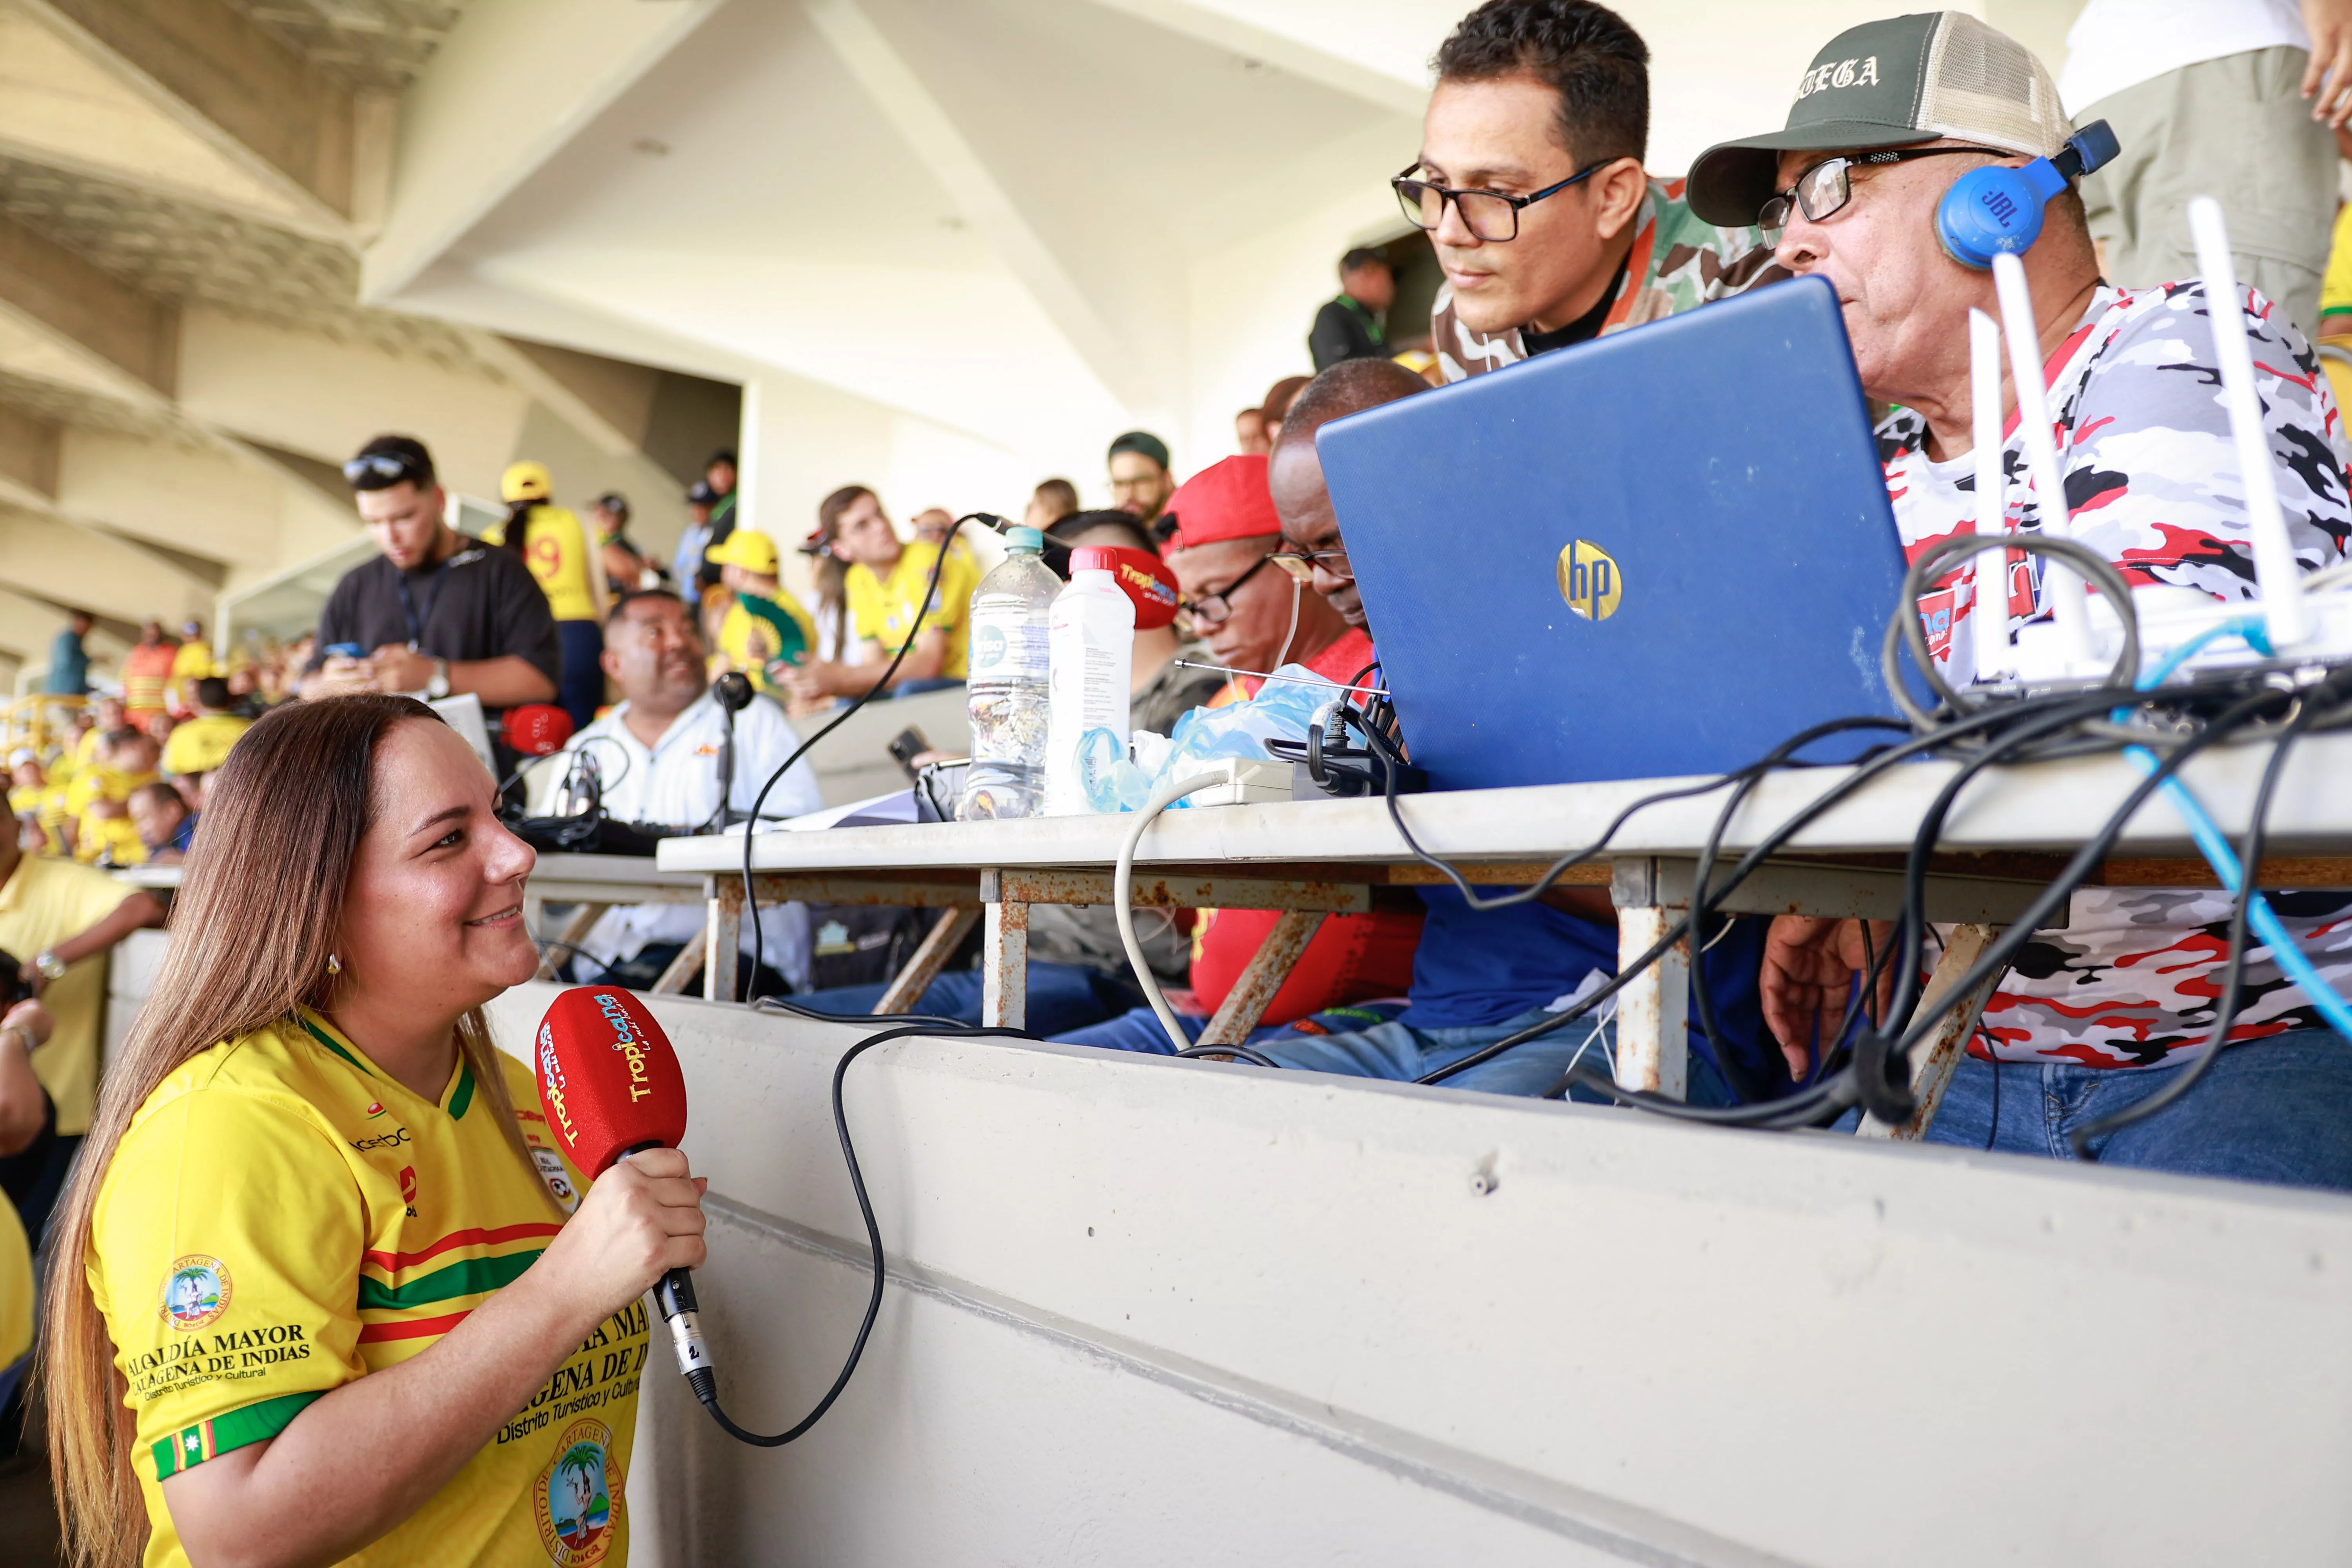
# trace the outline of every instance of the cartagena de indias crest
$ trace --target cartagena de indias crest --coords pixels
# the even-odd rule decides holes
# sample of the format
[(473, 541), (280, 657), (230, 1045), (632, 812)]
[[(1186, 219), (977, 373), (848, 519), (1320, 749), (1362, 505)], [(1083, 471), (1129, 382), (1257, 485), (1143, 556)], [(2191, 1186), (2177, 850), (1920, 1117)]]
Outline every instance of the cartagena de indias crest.
[(167, 1275), (163, 1293), (163, 1316), (175, 1331), (193, 1331), (212, 1323), (226, 1311), (232, 1299), (233, 1283), (228, 1268), (219, 1258), (205, 1255), (187, 1255), (174, 1259)]
[(557, 1568), (588, 1568), (604, 1561), (611, 1550), (622, 1501), (622, 1476), (610, 1461), (612, 1429), (597, 1420), (583, 1418), (566, 1426), (557, 1438), (550, 1462), (538, 1478), (533, 1491), (537, 1524), (544, 1549)]

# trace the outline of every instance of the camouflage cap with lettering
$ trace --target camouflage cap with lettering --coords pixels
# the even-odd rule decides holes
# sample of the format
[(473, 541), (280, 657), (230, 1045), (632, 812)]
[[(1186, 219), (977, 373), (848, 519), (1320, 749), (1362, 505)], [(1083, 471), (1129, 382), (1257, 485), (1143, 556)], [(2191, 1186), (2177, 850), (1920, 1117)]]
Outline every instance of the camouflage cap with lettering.
[(1784, 129), (1710, 147), (1691, 167), (1685, 194), (1692, 211), (1706, 222), (1727, 227), (1753, 225), (1761, 205), (1778, 191), (1777, 161), (1781, 150), (1873, 150), (1950, 138), (2032, 156), (2055, 156), (2072, 132), (2054, 85), (2038, 58), (2024, 46), (1966, 13), (1946, 11), (1903, 16), (1847, 29), (1817, 54), (1801, 78)]

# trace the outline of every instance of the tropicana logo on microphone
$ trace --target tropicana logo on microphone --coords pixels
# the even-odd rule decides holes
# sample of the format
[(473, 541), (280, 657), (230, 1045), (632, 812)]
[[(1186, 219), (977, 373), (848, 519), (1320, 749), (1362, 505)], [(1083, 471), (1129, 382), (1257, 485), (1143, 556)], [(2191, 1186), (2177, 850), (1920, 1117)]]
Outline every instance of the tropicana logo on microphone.
[(625, 1009), (610, 992), (597, 992), (594, 996), (600, 1010), (617, 1036), (611, 1047), (621, 1053), (628, 1062), (631, 1081), (629, 1091), (632, 1101), (642, 1100), (653, 1092), (643, 1040)]

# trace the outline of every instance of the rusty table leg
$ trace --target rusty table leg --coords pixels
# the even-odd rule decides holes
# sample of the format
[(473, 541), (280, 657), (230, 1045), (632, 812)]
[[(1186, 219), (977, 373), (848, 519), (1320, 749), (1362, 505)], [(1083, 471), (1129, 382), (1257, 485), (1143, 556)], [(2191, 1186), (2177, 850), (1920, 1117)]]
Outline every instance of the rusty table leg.
[(679, 952), (651, 988), (651, 994), (683, 994), (688, 984), (704, 968), (706, 961), (706, 936), (698, 931)]
[(1284, 911), (1211, 1019), (1196, 1044), (1240, 1044), (1248, 1037), (1328, 914), (1322, 910)]
[(559, 977), (561, 967), (571, 955), (576, 944), (583, 939), (609, 906), (594, 903), (583, 903), (578, 906), (543, 954), (534, 978), (541, 980), (553, 980)]
[[(1940, 1019), (1936, 1029), (1912, 1055), (1911, 1087), (1918, 1103), (1913, 1114), (1899, 1125), (1891, 1125), (1865, 1113), (1858, 1130), (1859, 1136), (1913, 1142), (1924, 1138), (1984, 1008), (2006, 970), (1996, 972)], [(1997, 938), (2001, 927), (1969, 923), (1952, 927), (1945, 950), (1925, 988), (1921, 1011), (1931, 1014), (1958, 981), (1976, 963)]]
[(710, 914), (704, 931), (704, 994), (707, 999), (733, 1002), (738, 995), (740, 939), (743, 910), (743, 886), (740, 877), (720, 876), (710, 879)]
[[(1620, 1086), (1683, 1098), (1686, 1093), (1688, 951), (1687, 941), (1678, 942), (1619, 993), (1615, 1036), (1615, 1079)], [(1640, 905), (1619, 909), (1621, 972), (1651, 948), (1685, 911), (1670, 906)]]
[(910, 1011), (981, 918), (979, 906), (960, 906), (944, 911), (870, 1011), (876, 1016)]
[[(1017, 1028), (1025, 1027), (1025, 992), (1029, 904), (997, 900), (985, 903), (982, 1021), (984, 1026)], [(992, 886), (984, 885), (984, 891), (994, 891)]]

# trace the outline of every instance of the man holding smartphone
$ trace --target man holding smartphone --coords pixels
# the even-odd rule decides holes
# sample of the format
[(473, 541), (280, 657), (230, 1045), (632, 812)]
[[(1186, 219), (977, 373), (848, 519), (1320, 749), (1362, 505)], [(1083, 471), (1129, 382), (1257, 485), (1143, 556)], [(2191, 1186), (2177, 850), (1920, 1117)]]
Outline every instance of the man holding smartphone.
[(320, 614), (315, 652), (299, 688), (305, 700), (367, 691), (412, 692), (431, 700), (471, 692), (492, 719), (505, 707), (555, 700), (562, 668), (560, 642), (546, 598), (520, 557), (509, 549), (483, 545), (457, 532), (444, 521), (446, 501), (426, 447), (411, 437), (390, 435), (376, 437), (342, 467), (359, 511), (382, 554), (344, 574)]

